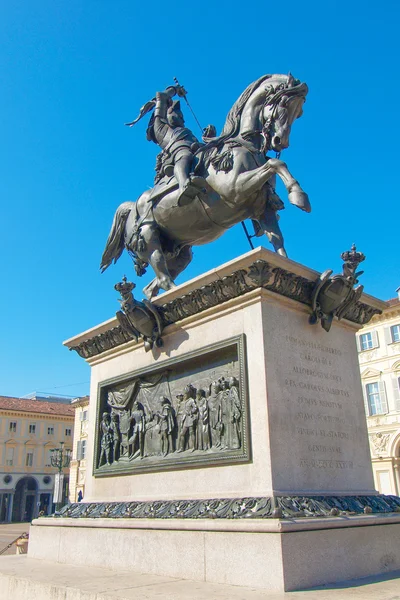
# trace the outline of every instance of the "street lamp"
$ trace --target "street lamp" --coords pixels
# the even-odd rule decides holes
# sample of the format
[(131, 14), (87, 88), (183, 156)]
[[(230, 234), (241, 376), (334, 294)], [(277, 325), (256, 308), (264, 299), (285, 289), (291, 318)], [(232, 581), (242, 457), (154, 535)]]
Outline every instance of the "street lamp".
[(57, 511), (61, 509), (63, 501), (63, 488), (64, 478), (63, 469), (68, 467), (70, 463), (71, 459), (71, 451), (64, 448), (64, 442), (60, 442), (60, 448), (55, 448), (50, 450), (50, 456), (51, 466), (58, 469), (58, 474), (57, 472), (55, 477), (54, 496), (54, 500), (53, 500), (56, 505), (56, 509)]

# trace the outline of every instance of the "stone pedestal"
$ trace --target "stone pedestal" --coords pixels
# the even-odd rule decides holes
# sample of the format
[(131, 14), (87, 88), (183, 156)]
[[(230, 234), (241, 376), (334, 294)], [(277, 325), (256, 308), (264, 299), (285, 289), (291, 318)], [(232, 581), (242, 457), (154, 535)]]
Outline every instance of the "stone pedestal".
[[(366, 295), (340, 322), (335, 320), (329, 333), (309, 322), (311, 295), (318, 273), (263, 249), (259, 249), (174, 289), (154, 300), (167, 326), (163, 334), (164, 346), (145, 353), (142, 343), (125, 339), (115, 318), (66, 342), (83, 356), (92, 367), (85, 503), (67, 508), (61, 518), (35, 520), (32, 526), (29, 555), (77, 565), (82, 560), (89, 564), (213, 582), (252, 586), (272, 590), (291, 590), (400, 568), (395, 542), (400, 530), (400, 516), (394, 513), (400, 501), (379, 496), (374, 489), (354, 332), (384, 304)], [(101, 413), (110, 407), (123, 415), (122, 404), (110, 405), (110, 390), (128, 389), (136, 381), (161, 381), (162, 373), (168, 373), (168, 390), (179, 421), (179, 407), (175, 402), (176, 392), (189, 381), (204, 387), (217, 377), (224, 379), (233, 374), (237, 381), (241, 405), (236, 418), (240, 444), (224, 442), (226, 449), (192, 450), (189, 436), (182, 453), (170, 452), (165, 458), (157, 454), (129, 459), (122, 449), (109, 467), (101, 453)], [(160, 428), (150, 408), (142, 409), (151, 420)]]

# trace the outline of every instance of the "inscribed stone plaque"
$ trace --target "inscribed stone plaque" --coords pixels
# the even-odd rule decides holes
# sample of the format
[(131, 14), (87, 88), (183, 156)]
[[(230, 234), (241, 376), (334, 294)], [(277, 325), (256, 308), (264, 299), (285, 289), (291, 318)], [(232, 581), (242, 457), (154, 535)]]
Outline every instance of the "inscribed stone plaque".
[(244, 336), (239, 336), (180, 357), (164, 361), (155, 367), (143, 369), (100, 383), (98, 393), (94, 462), (94, 476), (162, 470), (249, 461), (248, 410), (245, 371)]
[(283, 493), (337, 493), (350, 492), (368, 493), (373, 492), (372, 474), (366, 432), (366, 425), (354, 337), (354, 333), (341, 327), (333, 327), (329, 334), (311, 329), (295, 312), (285, 315), (285, 327), (278, 327), (272, 306), (266, 323), (268, 390), (269, 415), (273, 426), (270, 437), (274, 469), (274, 489)]

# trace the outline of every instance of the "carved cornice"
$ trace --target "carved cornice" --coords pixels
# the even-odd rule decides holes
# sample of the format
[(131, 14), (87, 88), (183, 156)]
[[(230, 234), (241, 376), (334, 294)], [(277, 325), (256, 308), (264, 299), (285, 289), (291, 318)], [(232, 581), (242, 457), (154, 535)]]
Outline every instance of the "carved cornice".
[(375, 325), (378, 323), (384, 323), (393, 319), (396, 317), (400, 317), (400, 304), (395, 304), (397, 305), (389, 306), (380, 313), (377, 313), (373, 318), (371, 325)]
[[(276, 267), (260, 258), (247, 267), (236, 271), (229, 275), (203, 286), (158, 307), (164, 326), (170, 325), (183, 319), (197, 314), (245, 294), (258, 288), (262, 288), (311, 307), (315, 282), (280, 267)], [(100, 354), (106, 351), (133, 340), (134, 336), (130, 336), (118, 326), (90, 338), (70, 348), (86, 359)], [(373, 316), (381, 311), (362, 302), (358, 302), (344, 314), (343, 318), (361, 325), (368, 323)]]
[(289, 519), (296, 518), (345, 516), (363, 514), (400, 512), (400, 498), (395, 496), (375, 495), (377, 496), (321, 496), (255, 497), (221, 499), (152, 501), (144, 502), (124, 502), (74, 503), (66, 506), (54, 516), (73, 518), (107, 518), (116, 519), (120, 518), (145, 519), (261, 519), (274, 518)]

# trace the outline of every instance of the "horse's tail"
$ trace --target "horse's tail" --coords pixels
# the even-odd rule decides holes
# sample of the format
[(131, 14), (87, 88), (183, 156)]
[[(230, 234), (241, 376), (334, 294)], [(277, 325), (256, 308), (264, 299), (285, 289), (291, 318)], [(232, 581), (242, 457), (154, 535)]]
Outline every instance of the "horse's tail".
[(135, 204), (134, 202), (125, 202), (119, 206), (114, 216), (114, 217), (110, 233), (107, 240), (105, 249), (102, 258), (100, 267), (102, 273), (114, 262), (115, 264), (120, 257), (125, 247), (124, 238), (125, 224), (130, 213)]

